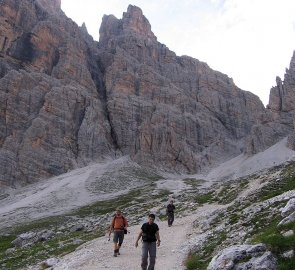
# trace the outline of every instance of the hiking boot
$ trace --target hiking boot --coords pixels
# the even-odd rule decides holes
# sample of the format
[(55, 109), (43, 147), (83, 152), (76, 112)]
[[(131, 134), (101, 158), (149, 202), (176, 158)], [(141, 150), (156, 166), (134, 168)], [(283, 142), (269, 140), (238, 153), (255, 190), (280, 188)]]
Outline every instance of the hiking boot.
[(118, 250), (117, 254), (120, 255), (120, 252)]
[(117, 257), (117, 253), (113, 253), (115, 254), (112, 256)]

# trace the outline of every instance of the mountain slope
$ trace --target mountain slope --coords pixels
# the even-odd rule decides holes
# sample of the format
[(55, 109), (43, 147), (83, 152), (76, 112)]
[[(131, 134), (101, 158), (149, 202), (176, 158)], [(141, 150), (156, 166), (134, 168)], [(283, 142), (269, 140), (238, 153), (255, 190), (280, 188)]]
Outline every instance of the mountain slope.
[(211, 69), (207, 64), (187, 56), (178, 56), (158, 41), (140, 8), (130, 5), (120, 20), (112, 15), (104, 16), (100, 30), (100, 42), (94, 41), (84, 26), (79, 27), (60, 10), (60, 0), (49, 1), (39, 0), (2, 0), (0, 8), (1, 32), (0, 49), (0, 186), (16, 187), (61, 174), (92, 163), (128, 155), (133, 161), (145, 166), (172, 172), (201, 173), (225, 161), (245, 152), (250, 155), (266, 149), (288, 135), (289, 147), (294, 148), (294, 75), (293, 59), (284, 81), (278, 81), (278, 86), (273, 89), (269, 108), (265, 109), (258, 97), (251, 93), (239, 89), (227, 75)]

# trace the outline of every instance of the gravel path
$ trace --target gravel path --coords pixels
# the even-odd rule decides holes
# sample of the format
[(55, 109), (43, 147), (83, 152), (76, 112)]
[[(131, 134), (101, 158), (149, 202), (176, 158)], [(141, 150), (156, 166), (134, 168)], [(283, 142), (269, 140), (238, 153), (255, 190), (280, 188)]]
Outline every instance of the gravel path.
[[(135, 248), (135, 242), (141, 227), (138, 225), (129, 228), (130, 233), (125, 236), (124, 242), (118, 257), (113, 257), (113, 247), (112, 238), (109, 242), (107, 236), (99, 238), (84, 245), (78, 250), (73, 253), (66, 256), (53, 268), (56, 270), (63, 270), (67, 269), (86, 270), (110, 269), (119, 270), (136, 270), (140, 269), (141, 255), (141, 245), (137, 248)], [(160, 230), (161, 244), (157, 251), (156, 269), (184, 269), (181, 264), (185, 255), (181, 252), (182, 248), (181, 246), (186, 239), (186, 235), (192, 225), (190, 218), (177, 219), (172, 227), (168, 227), (166, 222), (158, 222)]]
[[(130, 233), (125, 236), (124, 242), (118, 257), (113, 257), (113, 246), (112, 239), (108, 242), (108, 236), (98, 238), (84, 244), (75, 251), (62, 257), (58, 263), (54, 266), (53, 270), (101, 270), (105, 269), (120, 270), (136, 270), (140, 269), (141, 255), (141, 245), (137, 248), (135, 248), (135, 242), (140, 230), (140, 225), (128, 227)], [(168, 227), (166, 221), (155, 222), (160, 226), (161, 245), (157, 251), (156, 269), (161, 270), (180, 270), (185, 269), (184, 265), (184, 261), (188, 247), (189, 236), (192, 232), (193, 221), (207, 217), (212, 211), (225, 206), (213, 205), (205, 205), (192, 214), (192, 215), (176, 219), (172, 227)], [(39, 265), (28, 269), (35, 270), (39, 269)]]

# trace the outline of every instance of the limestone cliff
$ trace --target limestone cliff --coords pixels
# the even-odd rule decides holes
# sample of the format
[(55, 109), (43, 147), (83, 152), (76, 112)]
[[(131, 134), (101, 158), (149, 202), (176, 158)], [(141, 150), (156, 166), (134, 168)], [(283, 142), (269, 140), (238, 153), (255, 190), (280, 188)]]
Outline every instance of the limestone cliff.
[(290, 149), (295, 150), (295, 75), (295, 51), (291, 60), (289, 69), (287, 69), (283, 81), (277, 76), (276, 81), (277, 85), (270, 90), (269, 104), (265, 113), (257, 125), (254, 125), (248, 138), (246, 150), (248, 154), (254, 154), (266, 149), (288, 135), (288, 145)]
[(0, 184), (15, 186), (42, 178), (63, 173), (78, 166), (82, 166), (94, 160), (100, 159), (113, 154), (113, 141), (111, 137), (110, 126), (105, 113), (101, 72), (98, 66), (97, 45), (90, 36), (81, 31), (75, 23), (66, 17), (60, 9), (60, 1), (3, 0), (0, 6), (0, 23), (1, 27), (0, 44)]
[(252, 153), (272, 144), (275, 140), (267, 138), (261, 143), (260, 131), (272, 129), (279, 133), (278, 137), (290, 135), (295, 126), (290, 113), (294, 110), (294, 59), (283, 83), (278, 80), (278, 86), (272, 90), (270, 106), (267, 111), (258, 97), (251, 93), (239, 89), (226, 74), (212, 70), (207, 64), (187, 56), (178, 56), (158, 41), (140, 8), (130, 5), (121, 20), (113, 16), (104, 16), (100, 30), (100, 39), (97, 43), (89, 35), (85, 26), (79, 27), (60, 10), (60, 0), (49, 1), (41, 0), (1, 0), (0, 7), (0, 185), (16, 186), (63, 173), (76, 167), (107, 158), (114, 158), (118, 155), (130, 155), (136, 162), (170, 171), (199, 172), (246, 150)]
[(229, 77), (208, 67), (207, 64), (186, 56), (178, 57), (164, 45), (158, 42), (151, 30), (151, 27), (139, 8), (130, 5), (121, 20), (112, 16), (104, 16), (100, 31), (100, 46), (109, 57), (102, 57), (102, 61), (110, 119), (116, 135), (118, 146), (124, 154), (130, 154), (137, 161), (147, 164), (154, 164), (177, 171), (196, 172), (211, 164), (239, 154), (243, 151), (243, 138), (248, 135), (252, 127), (256, 123), (257, 115), (264, 113), (264, 108), (257, 96), (239, 89)]

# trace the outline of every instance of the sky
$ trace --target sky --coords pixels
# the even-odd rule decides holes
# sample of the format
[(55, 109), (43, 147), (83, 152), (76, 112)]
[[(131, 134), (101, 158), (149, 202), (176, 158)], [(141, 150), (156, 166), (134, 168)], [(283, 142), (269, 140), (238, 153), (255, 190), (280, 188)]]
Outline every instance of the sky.
[(270, 88), (276, 85), (276, 75), (284, 79), (285, 70), (289, 67), (291, 58), (295, 49), (295, 0), (289, 0), (106, 0), (61, 0), (61, 6), (66, 15), (72, 19), (80, 26), (85, 22), (88, 31), (95, 40), (99, 41), (99, 30), (102, 18), (104, 14), (108, 15), (112, 14), (121, 19), (129, 4), (139, 6), (151, 25), (153, 33), (157, 36), (158, 41), (164, 44), (179, 56), (188, 55), (206, 63), (213, 69), (226, 74), (231, 77), (239, 88), (249, 91), (260, 97), (264, 105), (268, 104)]

